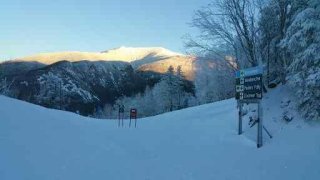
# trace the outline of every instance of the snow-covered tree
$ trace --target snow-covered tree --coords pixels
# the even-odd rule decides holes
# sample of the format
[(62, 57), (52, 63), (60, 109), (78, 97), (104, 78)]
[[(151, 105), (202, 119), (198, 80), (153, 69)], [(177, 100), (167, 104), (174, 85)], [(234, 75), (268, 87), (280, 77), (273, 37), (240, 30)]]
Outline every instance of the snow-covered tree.
[(40, 85), (40, 89), (38, 94), (36, 96), (37, 101), (45, 105), (46, 106), (50, 106), (48, 107), (55, 105), (55, 108), (59, 108), (60, 109), (63, 104), (62, 93), (62, 79), (56, 75), (52, 74), (54, 73), (49, 73), (45, 75), (40, 77), (39, 77), (38, 81)]
[[(108, 117), (117, 117), (118, 107), (120, 105), (124, 105), (127, 114), (130, 108), (136, 108), (138, 112), (138, 117), (143, 117), (155, 115), (170, 111), (188, 107), (194, 105), (196, 105), (196, 101), (194, 95), (188, 91), (185, 84), (187, 84), (183, 79), (183, 75), (181, 67), (177, 68), (177, 71), (174, 71), (174, 67), (170, 66), (167, 71), (167, 72), (159, 82), (155, 86), (151, 88), (148, 85), (143, 93), (140, 93), (136, 95), (129, 97), (124, 96), (124, 97), (118, 99), (113, 107), (113, 111), (111, 116)], [(107, 112), (104, 113), (107, 114)]]
[(228, 98), (232, 97), (234, 94), (234, 72), (232, 68), (222, 62), (226, 60), (221, 60), (217, 59), (213, 60), (208, 58), (201, 58), (196, 65), (197, 67), (196, 79), (195, 80), (196, 96), (199, 104), (208, 103)]
[(0, 80), (0, 94), (8, 96), (10, 96), (11, 92), (10, 93), (10, 88), (13, 82), (13, 81), (10, 82), (6, 79), (8, 78), (2, 78), (4, 79)]
[(320, 113), (319, 105), (320, 99), (320, 52), (319, 54), (320, 46), (320, 1), (311, 0), (306, 4), (300, 4), (302, 3), (293, 4), (292, 8), (295, 10), (292, 17), (291, 22), (285, 34), (285, 38), (281, 41), (281, 46), (290, 58), (287, 59), (287, 67), (289, 84), (294, 89), (299, 101), (299, 106), (302, 111), (304, 116), (308, 119), (320, 119)]
[(140, 114), (142, 114), (142, 116), (149, 116), (154, 115), (160, 113), (157, 110), (157, 106), (154, 95), (151, 88), (148, 85), (145, 90), (143, 95), (138, 96), (140, 99), (140, 101), (137, 108), (138, 108)]

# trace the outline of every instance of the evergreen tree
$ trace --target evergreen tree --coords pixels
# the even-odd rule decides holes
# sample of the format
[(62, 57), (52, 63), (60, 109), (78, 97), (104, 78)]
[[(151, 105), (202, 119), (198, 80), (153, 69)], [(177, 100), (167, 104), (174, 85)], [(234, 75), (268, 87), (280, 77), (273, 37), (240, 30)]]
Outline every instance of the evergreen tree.
[(291, 58), (287, 60), (288, 66), (287, 68), (289, 84), (295, 91), (299, 98), (298, 100), (299, 106), (302, 111), (304, 116), (308, 119), (320, 119), (320, 113), (319, 105), (320, 99), (320, 56), (319, 52), (320, 46), (320, 9), (319, 11), (320, 1), (308, 0), (310, 1), (293, 1), (295, 2), (292, 7), (292, 15), (291, 22), (285, 34), (285, 38), (281, 41), (281, 46), (286, 53)]

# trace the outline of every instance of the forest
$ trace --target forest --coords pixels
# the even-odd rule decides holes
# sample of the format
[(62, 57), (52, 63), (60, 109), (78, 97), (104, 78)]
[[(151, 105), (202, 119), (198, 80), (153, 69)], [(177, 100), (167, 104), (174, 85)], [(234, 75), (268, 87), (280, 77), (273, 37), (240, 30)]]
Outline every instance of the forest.
[(172, 73), (172, 69), (168, 69), (167, 75), (152, 89), (148, 88), (144, 94), (140, 94), (133, 97), (125, 97), (118, 100), (118, 104), (124, 104), (129, 107), (134, 105), (146, 116), (174, 110), (185, 107), (198, 105), (226, 99), (234, 96), (234, 74), (237, 70), (255, 66), (264, 66), (264, 87), (273, 88), (280, 84), (289, 86), (297, 99), (297, 106), (307, 120), (319, 119), (320, 115), (319, 103), (320, 99), (320, 1), (315, 0), (217, 0), (194, 12), (190, 25), (198, 30), (198, 34), (188, 34), (183, 37), (188, 54), (196, 56), (197, 60), (195, 64), (196, 72), (194, 81), (195, 93), (185, 93), (179, 82), (182, 73)]

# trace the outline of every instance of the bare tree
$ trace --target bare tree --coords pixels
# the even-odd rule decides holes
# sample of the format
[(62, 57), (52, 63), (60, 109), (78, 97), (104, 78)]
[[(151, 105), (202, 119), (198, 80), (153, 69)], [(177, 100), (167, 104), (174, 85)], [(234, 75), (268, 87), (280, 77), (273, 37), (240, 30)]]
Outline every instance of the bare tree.
[[(257, 51), (256, 44), (256, 39), (258, 30), (257, 25), (257, 13), (258, 9), (252, 0), (217, 0), (201, 10), (196, 11), (195, 15), (192, 22), (192, 25), (200, 30), (200, 35), (196, 39), (188, 38), (186, 45), (187, 48), (194, 48), (198, 49), (202, 52), (206, 52), (213, 53), (224, 58), (225, 55), (230, 55), (230, 50), (232, 50), (231, 55), (235, 56), (239, 65), (243, 61), (242, 66), (254, 66), (258, 65)], [(241, 52), (246, 56), (243, 59), (240, 54)]]

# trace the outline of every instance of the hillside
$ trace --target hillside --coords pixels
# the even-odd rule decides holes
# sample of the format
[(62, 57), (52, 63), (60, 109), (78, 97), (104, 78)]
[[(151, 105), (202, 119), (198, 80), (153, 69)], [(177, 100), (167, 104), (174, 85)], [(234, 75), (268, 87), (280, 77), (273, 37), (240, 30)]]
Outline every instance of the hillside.
[[(25, 71), (20, 71), (20, 73), (6, 75), (0, 83), (0, 86), (8, 87), (7, 96), (23, 100), (46, 107), (65, 110), (79, 113), (83, 115), (92, 115), (98, 107), (103, 107), (106, 103), (113, 104), (120, 96), (131, 96), (143, 91), (148, 84), (149, 76), (145, 77), (141, 74), (135, 72), (129, 63), (117, 61), (113, 62), (97, 61), (93, 62), (85, 61), (71, 62), (65, 61), (62, 61), (40, 68), (24, 72)], [(2, 69), (9, 69), (5, 67)]]
[(115, 120), (99, 120), (87, 118), (71, 113), (49, 109), (1, 96), (0, 101), (1, 106), (0, 113), (0, 180), (19, 179), (31, 179), (35, 180), (50, 179), (128, 179), (132, 180), (151, 179), (155, 180), (172, 179), (230, 179), (235, 180), (240, 179), (255, 180), (286, 179), (295, 180), (320, 178), (320, 156), (319, 125), (311, 125), (304, 122), (291, 106), (285, 107), (296, 117), (288, 123), (281, 120), (281, 115), (284, 110), (281, 101), (293, 100), (288, 95), (287, 87), (280, 87), (267, 94), (263, 100), (265, 125), (273, 135), (274, 139), (269, 139), (264, 133), (264, 146), (258, 150), (255, 143), (256, 127), (250, 129), (245, 121), (243, 135), (237, 135), (237, 118), (236, 101), (232, 99), (195, 107), (138, 120), (138, 128), (128, 128), (128, 121), (125, 121), (125, 128), (118, 128)]
[(151, 63), (141, 65), (138, 69), (140, 71), (144, 71), (142, 72), (149, 71), (158, 73), (163, 74), (167, 72), (169, 67), (172, 66), (176, 70), (178, 66), (182, 67), (183, 74), (186, 79), (191, 81), (195, 79), (196, 70), (195, 66), (196, 58), (192, 57), (179, 56), (175, 56), (168, 59), (164, 59), (160, 61), (158, 61)]

